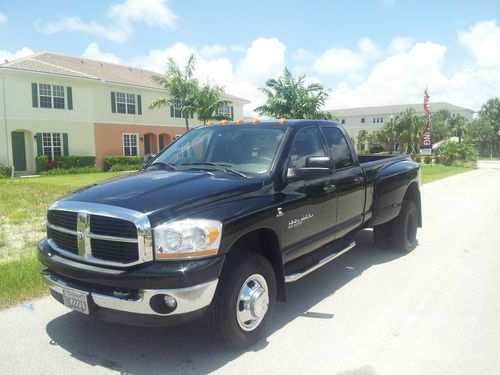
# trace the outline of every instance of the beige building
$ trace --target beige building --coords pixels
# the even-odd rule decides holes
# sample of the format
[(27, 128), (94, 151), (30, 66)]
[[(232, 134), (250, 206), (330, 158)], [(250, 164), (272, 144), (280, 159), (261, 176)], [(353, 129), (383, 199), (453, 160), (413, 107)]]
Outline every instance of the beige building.
[[(402, 112), (409, 108), (413, 108), (418, 115), (425, 115), (423, 103), (417, 104), (407, 104), (387, 106), (380, 106), (342, 109), (328, 111), (333, 114), (344, 127), (351, 137), (355, 138), (358, 134), (360, 130), (365, 129), (369, 131), (373, 131), (380, 130), (384, 124), (397, 116)], [(461, 114), (471, 122), (475, 111), (444, 102), (431, 103), (429, 104), (432, 114), (441, 110), (447, 110), (452, 114)]]
[[(149, 153), (156, 153), (171, 142), (173, 138), (185, 132), (185, 123), (176, 107), (149, 110), (148, 106), (153, 100), (165, 95), (165, 91), (153, 84), (150, 78), (154, 72), (138, 68), (52, 53), (43, 52), (0, 65), (0, 163), (14, 165), (16, 172), (35, 173), (35, 156), (46, 155), (51, 159), (61, 155), (96, 156), (98, 166), (102, 168), (106, 155), (143, 155)], [(226, 95), (225, 99), (230, 100), (232, 104), (218, 108), (218, 112), (237, 119), (243, 117), (243, 105), (250, 102), (237, 96)], [(189, 127), (199, 126), (199, 122), (194, 114)]]

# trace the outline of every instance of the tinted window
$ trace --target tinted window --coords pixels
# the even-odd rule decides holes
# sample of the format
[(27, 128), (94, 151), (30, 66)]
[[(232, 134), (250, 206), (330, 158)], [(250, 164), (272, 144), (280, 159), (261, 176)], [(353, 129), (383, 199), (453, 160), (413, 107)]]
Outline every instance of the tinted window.
[(307, 157), (312, 156), (326, 156), (319, 137), (315, 129), (316, 128), (307, 128), (298, 132), (293, 142), (290, 155), (291, 155), (291, 168), (301, 167), (305, 167)]
[(344, 168), (353, 165), (353, 159), (349, 148), (346, 140), (342, 133), (338, 128), (330, 127), (321, 127), (322, 131), (326, 139), (331, 155), (335, 162), (335, 168), (338, 169)]

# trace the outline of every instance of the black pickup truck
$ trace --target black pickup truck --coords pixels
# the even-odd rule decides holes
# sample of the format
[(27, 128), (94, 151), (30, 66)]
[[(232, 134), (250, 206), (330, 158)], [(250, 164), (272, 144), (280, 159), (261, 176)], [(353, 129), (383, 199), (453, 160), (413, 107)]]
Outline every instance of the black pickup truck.
[(136, 325), (174, 325), (206, 314), (217, 339), (236, 347), (247, 346), (262, 337), (276, 300), (286, 300), (286, 284), (294, 282), (354, 247), (353, 233), (372, 226), (376, 244), (407, 252), (417, 246), (416, 233), (422, 222), (419, 186), (420, 167), (407, 156), (358, 156), (344, 129), (335, 122), (318, 120), (276, 120), (272, 121), (235, 122), (224, 125), (203, 126), (191, 130), (153, 158), (139, 172), (78, 190), (53, 204), (47, 212), (47, 236), (39, 245), (39, 259), (45, 267), (42, 273), (54, 298), (72, 309), (101, 319)]

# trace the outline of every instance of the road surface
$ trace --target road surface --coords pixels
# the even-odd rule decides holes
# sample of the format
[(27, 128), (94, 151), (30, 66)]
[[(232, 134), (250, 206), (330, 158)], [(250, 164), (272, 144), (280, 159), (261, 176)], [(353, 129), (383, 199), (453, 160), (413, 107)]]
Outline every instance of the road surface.
[(289, 287), (289, 302), (279, 304), (272, 325), (272, 332), (266, 340), (243, 352), (233, 352), (220, 348), (212, 342), (203, 321), (173, 328), (149, 329), (122, 326), (93, 320), (78, 313), (71, 312), (51, 298), (42, 298), (32, 303), (0, 311), (0, 374), (106, 374), (110, 373), (133, 374), (310, 374), (374, 375), (379, 374), (500, 374), (500, 163), (482, 163), (480, 169), (422, 186), (424, 228), (418, 232), (419, 247), (408, 255), (374, 248), (371, 233), (363, 230), (357, 237), (358, 246), (330, 264)]

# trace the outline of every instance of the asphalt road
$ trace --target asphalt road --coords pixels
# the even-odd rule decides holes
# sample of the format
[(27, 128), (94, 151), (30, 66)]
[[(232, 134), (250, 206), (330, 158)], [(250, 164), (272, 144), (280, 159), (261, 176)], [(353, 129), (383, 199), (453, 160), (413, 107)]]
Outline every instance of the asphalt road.
[(353, 374), (364, 375), (387, 374), (499, 374), (500, 367), (500, 163), (482, 163), (480, 169), (423, 186), (424, 228), (418, 232), (419, 247), (407, 256), (374, 247), (370, 231), (363, 231), (357, 237), (358, 246), (330, 264), (289, 287), (289, 302), (279, 304), (269, 337), (247, 351), (233, 352), (222, 349), (213, 343), (202, 321), (174, 328), (148, 329), (116, 325), (93, 320), (67, 309), (50, 298), (44, 298), (31, 303), (0, 312), (0, 374), (105, 374), (110, 373), (133, 374), (202, 374), (211, 372), (221, 374)]

